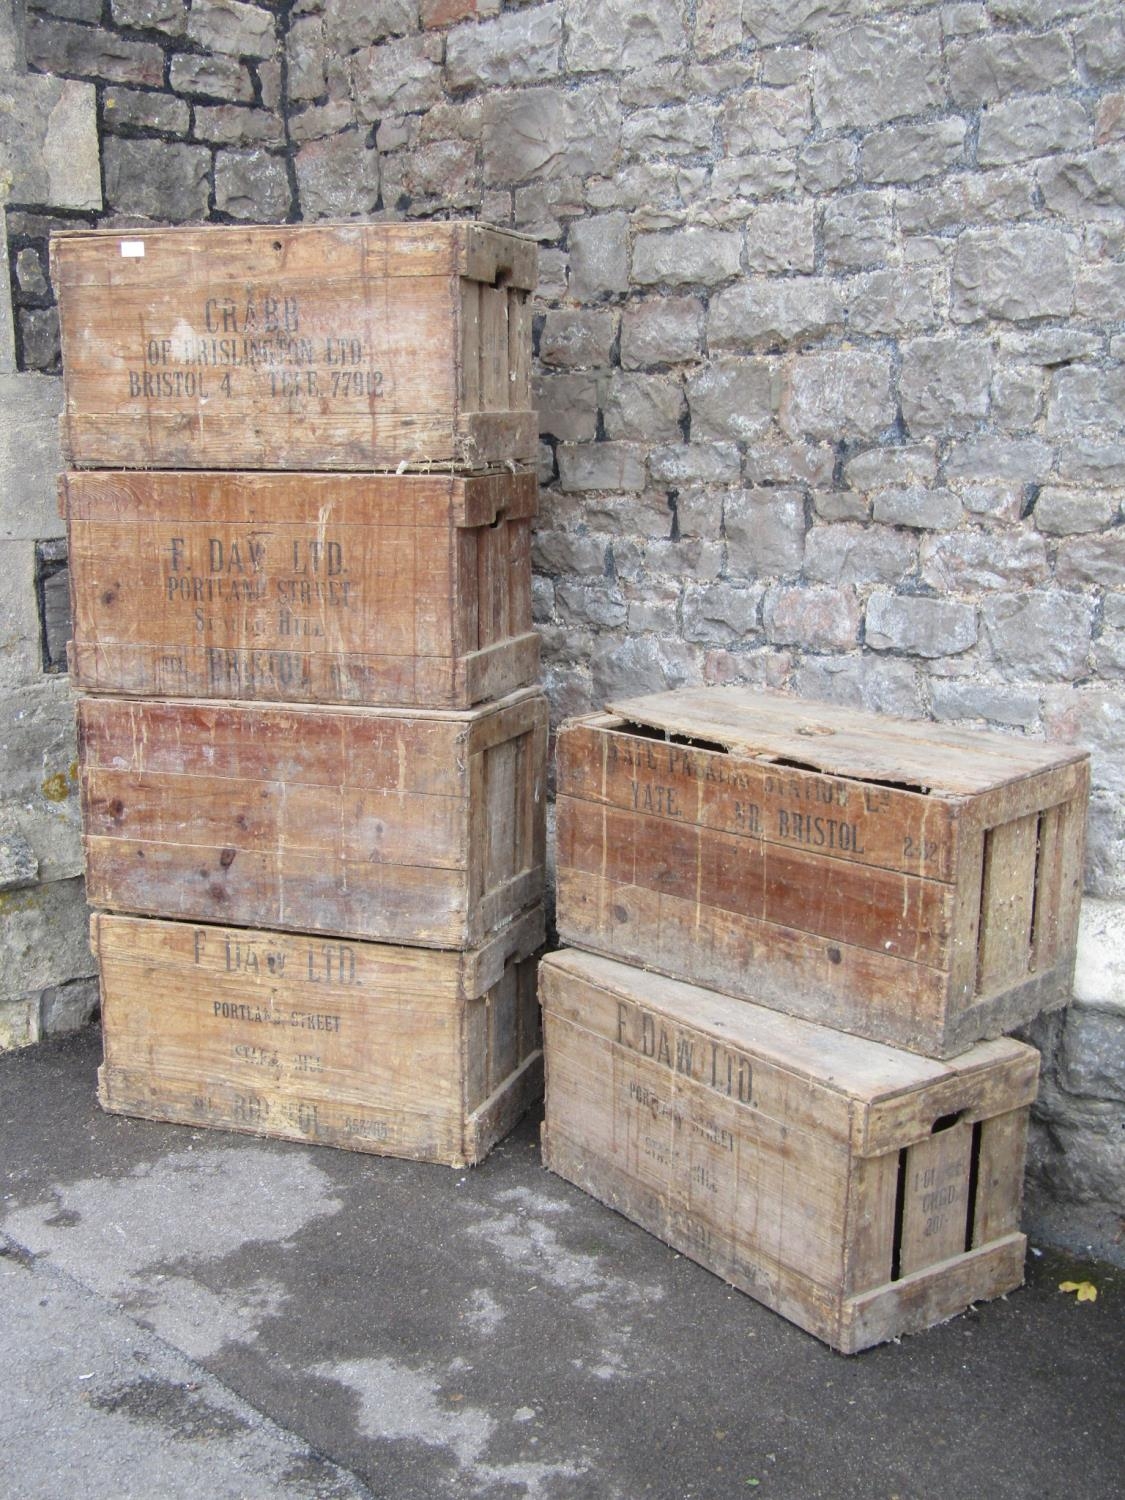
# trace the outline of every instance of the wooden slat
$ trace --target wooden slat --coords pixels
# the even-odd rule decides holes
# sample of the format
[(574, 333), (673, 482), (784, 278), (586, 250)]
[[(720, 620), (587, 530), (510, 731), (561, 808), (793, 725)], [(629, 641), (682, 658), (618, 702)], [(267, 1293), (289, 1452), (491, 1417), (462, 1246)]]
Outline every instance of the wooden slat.
[(972, 1125), (963, 1121), (906, 1149), (905, 1180), (899, 1274), (905, 1277), (929, 1266), (952, 1258), (965, 1252), (971, 1170)]
[(988, 831), (985, 841), (978, 953), (977, 991), (984, 994), (1010, 986), (1026, 977), (1031, 967), (1031, 928), (1034, 904), (1039, 818), (1033, 814)]
[(480, 407), (482, 411), (507, 411), (509, 404), (508, 362), (509, 358), (508, 295), (504, 289), (482, 285), (480, 289)]
[(973, 1246), (986, 1245), (1018, 1230), (1023, 1186), (1028, 1127), (1027, 1107), (984, 1119), (979, 1128), (979, 1155), (973, 1226)]
[(464, 992), (481, 966), (480, 955), (431, 952), (239, 928), (193, 925), (98, 914), (91, 927), (102, 985), (105, 1062), (100, 1073), (100, 1097), (107, 1110), (459, 1165), (480, 1160), (503, 1132), (485, 1128), (473, 1116), (491, 1099), (494, 1120), (503, 1120), (502, 1099), (513, 1088), (523, 1106), (529, 1101), (526, 1068), (538, 1061), (538, 1049), (507, 1048), (502, 1058), (490, 1051), (487, 1023), (489, 1010), (513, 1011), (520, 971), (535, 972), (530, 956), (539, 933), (532, 924), (515, 925), (503, 936), (501, 975), (479, 996)]

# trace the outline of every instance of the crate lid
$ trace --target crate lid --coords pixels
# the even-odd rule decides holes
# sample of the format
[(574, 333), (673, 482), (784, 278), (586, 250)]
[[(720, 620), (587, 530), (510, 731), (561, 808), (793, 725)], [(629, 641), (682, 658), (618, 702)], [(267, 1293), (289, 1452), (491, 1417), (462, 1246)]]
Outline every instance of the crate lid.
[(1084, 749), (845, 708), (841, 706), (735, 686), (684, 689), (613, 701), (608, 710), (639, 726), (661, 732), (668, 740), (741, 754), (761, 761), (923, 792), (962, 795), (977, 793), (1088, 758)]
[[(1031, 1088), (1025, 1103), (1033, 1096), (1039, 1056), (1034, 1048), (1008, 1037), (979, 1042), (955, 1058), (942, 1061), (915, 1054), (644, 969), (583, 950), (565, 949), (550, 954), (542, 961), (541, 972), (558, 971), (656, 1013), (682, 1027), (713, 1038), (730, 1047), (867, 1106), (957, 1082), (985, 1070), (1012, 1066), (1027, 1076)], [(548, 1013), (553, 1008), (549, 994), (542, 999)]]

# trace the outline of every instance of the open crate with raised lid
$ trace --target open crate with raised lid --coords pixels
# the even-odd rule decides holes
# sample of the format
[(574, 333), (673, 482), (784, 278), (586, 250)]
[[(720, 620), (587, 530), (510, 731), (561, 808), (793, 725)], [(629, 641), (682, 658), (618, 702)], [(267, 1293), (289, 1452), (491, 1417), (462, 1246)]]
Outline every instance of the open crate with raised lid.
[(1081, 889), (1089, 764), (1085, 752), (1041, 742), (877, 715), (737, 687), (679, 691), (618, 702), (608, 712), (565, 723), (558, 735), (558, 926), (561, 940), (900, 1047), (941, 1058), (1018, 1026), (1070, 997)]

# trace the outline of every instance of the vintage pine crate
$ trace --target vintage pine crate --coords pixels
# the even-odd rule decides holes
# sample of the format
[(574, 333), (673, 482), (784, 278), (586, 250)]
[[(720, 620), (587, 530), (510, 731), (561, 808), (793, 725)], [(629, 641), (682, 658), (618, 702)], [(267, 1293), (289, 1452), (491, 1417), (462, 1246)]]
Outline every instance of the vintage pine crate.
[(83, 697), (78, 704), (79, 755), (88, 895), (92, 905), (112, 910), (442, 948), (473, 947), (543, 898), (547, 703), (540, 689), (527, 689), (477, 710), (454, 713)]
[(547, 1077), (544, 1164), (832, 1346), (847, 1354), (927, 1326), (1021, 1284), (1026, 1241), (1018, 1228), (1028, 1116), (1038, 1076), (1038, 1052), (1008, 1038), (981, 1043), (951, 1062), (926, 1059), (591, 954), (570, 950), (548, 956), (539, 967)]
[(72, 677), (82, 690), (123, 694), (464, 709), (536, 681), (540, 641), (531, 624), (530, 530), (538, 492), (534, 473), (504, 471), (477, 476), (107, 471), (71, 471), (62, 481), (73, 603)]
[(870, 714), (735, 688), (677, 691), (619, 703), (609, 712), (564, 725), (558, 736), (558, 924), (561, 940), (929, 1056), (951, 1056), (981, 1038), (1009, 1031), (1068, 998), (1074, 961), (1089, 771), (1086, 753), (1031, 741)]
[(431, 951), (302, 935), (97, 914), (92, 917), (92, 943), (100, 971), (104, 1058), (99, 1074), (99, 1100), (108, 1111), (199, 1126), (211, 1126), (460, 1166), (479, 1162), (541, 1093), (542, 1072), (534, 952), (544, 938), (542, 908), (527, 913), (486, 944), (465, 952)]
[(525, 237), (473, 223), (403, 223), (67, 231), (51, 238), (52, 275), (58, 301), (64, 368), (63, 448), (71, 465), (82, 467), (369, 469), (446, 464), (467, 467), (535, 459), (538, 428), (530, 394), (531, 294), (536, 284), (537, 246)]

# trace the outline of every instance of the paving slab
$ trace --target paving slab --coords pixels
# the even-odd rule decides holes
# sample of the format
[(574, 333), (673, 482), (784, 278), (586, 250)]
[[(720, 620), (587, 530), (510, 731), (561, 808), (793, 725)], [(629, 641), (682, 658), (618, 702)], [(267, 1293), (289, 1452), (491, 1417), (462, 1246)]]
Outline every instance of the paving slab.
[[(1030, 1257), (1027, 1287), (930, 1331), (849, 1359), (839, 1355), (541, 1168), (533, 1117), (471, 1172), (105, 1115), (95, 1103), (96, 1031), (0, 1057), (0, 1301), (0, 1434), (9, 1494), (177, 1497), (174, 1464), (197, 1454), (197, 1494), (306, 1496), (377, 1496), (392, 1500), (720, 1500), (752, 1493), (777, 1500), (1098, 1499), (1118, 1492), (1125, 1456), (1121, 1419), (1125, 1272), (1044, 1252)], [(1079, 1304), (1058, 1282), (1092, 1280), (1099, 1300)], [(56, 1490), (34, 1488), (45, 1451), (61, 1477)], [(244, 1489), (222, 1489), (228, 1464), (243, 1465)], [(172, 1478), (148, 1484), (144, 1464), (160, 1461)], [(121, 1484), (137, 1463), (133, 1492)]]

